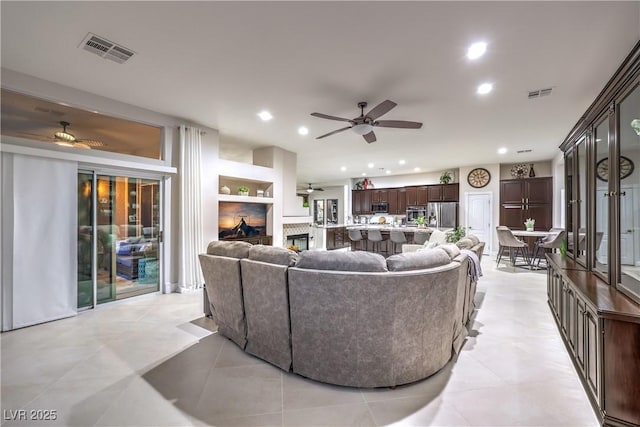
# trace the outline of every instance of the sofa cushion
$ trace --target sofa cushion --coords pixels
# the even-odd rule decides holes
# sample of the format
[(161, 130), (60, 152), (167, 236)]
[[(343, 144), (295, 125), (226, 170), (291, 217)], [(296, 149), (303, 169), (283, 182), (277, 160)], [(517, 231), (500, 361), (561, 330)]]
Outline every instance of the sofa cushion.
[(249, 254), (248, 258), (251, 260), (259, 261), (267, 263), (287, 266), (291, 266), (295, 265), (297, 258), (297, 253), (288, 249), (262, 245), (253, 245), (249, 250)]
[(207, 248), (207, 254), (217, 256), (223, 256), (233, 258), (247, 258), (249, 255), (249, 250), (252, 246), (250, 243), (242, 241), (211, 241)]
[(345, 271), (368, 272), (383, 272), (388, 271), (384, 257), (379, 254), (361, 251), (350, 252), (338, 251), (304, 251), (299, 255), (296, 267), (306, 269)]
[(474, 245), (473, 241), (467, 237), (461, 239), (455, 244), (461, 249), (469, 249), (473, 247)]
[(386, 259), (387, 265), (389, 271), (401, 271), (416, 270), (436, 267), (449, 264), (451, 259), (447, 252), (439, 248), (422, 250), (394, 255), (393, 255)]
[(428, 240), (429, 243), (435, 242), (439, 245), (447, 243), (447, 240), (446, 233), (442, 231), (435, 229), (434, 229)]
[(469, 235), (465, 237), (469, 239), (473, 242), (473, 244), (474, 246), (480, 243), (480, 239), (477, 236), (473, 235)]
[(460, 249), (456, 244), (452, 243), (446, 243), (448, 244), (439, 245), (438, 248), (441, 249), (447, 253), (451, 259), (452, 259), (459, 255), (460, 253)]

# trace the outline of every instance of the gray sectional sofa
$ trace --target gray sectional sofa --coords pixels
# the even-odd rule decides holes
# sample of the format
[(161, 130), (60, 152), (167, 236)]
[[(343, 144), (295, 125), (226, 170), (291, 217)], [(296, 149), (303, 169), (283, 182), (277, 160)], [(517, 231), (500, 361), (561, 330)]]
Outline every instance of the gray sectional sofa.
[(394, 255), (385, 260), (381, 255), (366, 252), (306, 251), (300, 254), (281, 248), (236, 242), (216, 242), (210, 243), (206, 253), (199, 256), (205, 280), (205, 312), (212, 315), (219, 328), (219, 333), (229, 338), (244, 350), (281, 368), (318, 381), (348, 386), (363, 387), (393, 386), (413, 382), (429, 376), (441, 369), (461, 347), (467, 333), (466, 324), (473, 309), (469, 301), (475, 285), (469, 278), (469, 257), (452, 244), (425, 251)]

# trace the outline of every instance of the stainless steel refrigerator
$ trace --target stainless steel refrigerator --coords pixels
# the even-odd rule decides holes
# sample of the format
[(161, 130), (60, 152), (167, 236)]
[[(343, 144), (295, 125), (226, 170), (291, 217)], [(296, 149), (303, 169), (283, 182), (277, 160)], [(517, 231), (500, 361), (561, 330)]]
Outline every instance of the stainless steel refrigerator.
[(427, 204), (427, 222), (429, 227), (442, 228), (453, 228), (458, 226), (458, 202), (432, 202)]

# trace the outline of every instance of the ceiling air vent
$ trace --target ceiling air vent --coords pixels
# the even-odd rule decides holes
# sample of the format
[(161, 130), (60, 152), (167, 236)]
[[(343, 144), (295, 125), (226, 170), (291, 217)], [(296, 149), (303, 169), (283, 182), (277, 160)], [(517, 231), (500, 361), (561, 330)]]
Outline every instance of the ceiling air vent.
[(546, 89), (541, 89), (528, 92), (528, 99), (533, 99), (549, 95), (551, 94), (553, 88), (544, 88)]
[(523, 149), (525, 150), (519, 150), (515, 152), (518, 154), (527, 153), (532, 152), (532, 149)]
[(130, 59), (135, 53), (131, 50), (108, 40), (106, 38), (90, 33), (88, 33), (79, 46), (83, 49), (98, 55), (104, 59), (108, 59), (121, 64)]

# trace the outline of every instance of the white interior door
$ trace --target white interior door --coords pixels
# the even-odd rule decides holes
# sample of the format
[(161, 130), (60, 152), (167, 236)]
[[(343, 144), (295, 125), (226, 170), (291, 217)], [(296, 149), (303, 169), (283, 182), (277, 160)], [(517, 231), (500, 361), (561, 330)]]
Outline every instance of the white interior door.
[(491, 227), (492, 197), (490, 193), (466, 193), (466, 214), (465, 223), (467, 226), (467, 234), (475, 234), (480, 240), (485, 242), (484, 253), (491, 253), (491, 242), (492, 238)]

